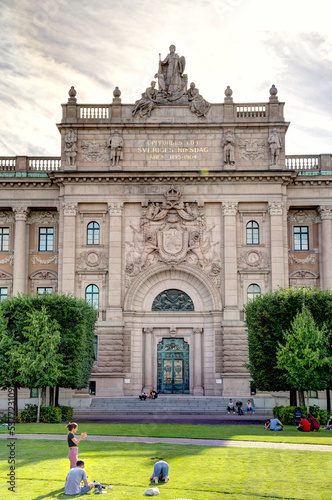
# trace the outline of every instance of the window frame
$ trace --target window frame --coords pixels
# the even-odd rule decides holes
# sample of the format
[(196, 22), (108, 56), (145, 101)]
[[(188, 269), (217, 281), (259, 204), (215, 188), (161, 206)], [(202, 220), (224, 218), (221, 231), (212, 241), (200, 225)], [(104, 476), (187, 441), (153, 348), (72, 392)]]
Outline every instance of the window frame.
[[(1, 226), (0, 229), (0, 252), (9, 252), (10, 248), (10, 227), (8, 226)], [(4, 245), (4, 236), (7, 236), (7, 247), (5, 250)], [(8, 234), (6, 235), (2, 234), (4, 230), (8, 230)]]
[[(247, 302), (248, 304), (249, 300), (253, 300), (262, 293), (261, 288), (257, 283), (252, 283), (247, 286)], [(249, 288), (252, 287), (257, 287), (259, 288), (259, 292), (257, 291), (249, 292)], [(249, 298), (249, 293), (253, 296)]]
[[(293, 251), (310, 251), (309, 236), (309, 226), (307, 225), (293, 225), (292, 229), (293, 239)], [(295, 234), (298, 234), (299, 236), (300, 248), (296, 248)], [(302, 236), (306, 236), (306, 244), (307, 248), (303, 248), (303, 240)], [(299, 232), (295, 232), (296, 228), (301, 230)], [(306, 232), (302, 231), (302, 229), (306, 229)]]
[[(98, 286), (95, 284), (91, 283), (85, 287), (85, 300), (91, 304), (96, 310), (99, 310), (100, 300), (100, 290)], [(96, 308), (94, 297), (94, 295), (97, 295), (98, 299), (97, 307)], [(96, 291), (95, 292), (93, 288), (91, 292), (87, 290), (90, 287), (95, 287), (98, 290)], [(87, 295), (91, 295), (92, 296), (92, 300), (88, 300), (90, 299), (87, 297)]]
[[(92, 221), (87, 224), (86, 235), (86, 245), (90, 246), (94, 245), (96, 246), (100, 246), (100, 225), (97, 221)], [(92, 242), (89, 242), (89, 237), (92, 232)], [(99, 227), (93, 227), (89, 228), (90, 225), (95, 225)], [(96, 238), (95, 233), (97, 233), (97, 237)]]
[[(41, 287), (37, 286), (36, 289), (37, 296), (40, 296), (54, 293), (54, 291), (53, 287), (46, 287), (48, 286)], [(43, 289), (44, 291), (40, 293), (40, 292), (38, 291)]]
[[(259, 224), (256, 220), (251, 220), (246, 223), (246, 245), (251, 245), (249, 246), (256, 245), (260, 245), (260, 229)], [(257, 237), (258, 241), (254, 241), (255, 239), (255, 234), (257, 234), (258, 238)], [(256, 227), (252, 226), (256, 223)], [(249, 224), (253, 225), (249, 227), (248, 228)], [(252, 239), (249, 242), (248, 239)]]
[[(4, 287), (0, 286), (0, 303), (4, 300), (6, 300), (7, 299), (9, 295), (8, 291), (8, 287)], [(4, 295), (2, 294), (2, 290), (6, 290), (6, 295)]]
[[(38, 252), (54, 252), (55, 244), (55, 230), (54, 226), (38, 226)], [(41, 249), (41, 230), (46, 230), (45, 236), (45, 249)], [(52, 248), (49, 248), (50, 244), (49, 241), (48, 236), (51, 236), (51, 234), (48, 234), (48, 230), (52, 230)]]

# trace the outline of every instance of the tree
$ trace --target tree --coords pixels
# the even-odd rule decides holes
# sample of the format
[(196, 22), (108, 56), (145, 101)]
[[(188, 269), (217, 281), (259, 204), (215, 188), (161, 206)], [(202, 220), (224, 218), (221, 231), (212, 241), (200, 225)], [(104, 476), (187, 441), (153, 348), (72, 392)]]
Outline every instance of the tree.
[[(35, 388), (43, 388), (56, 385), (61, 376), (62, 362), (62, 355), (58, 350), (61, 339), (60, 335), (59, 326), (56, 320), (50, 318), (44, 305), (41, 310), (35, 310), (31, 313), (28, 313), (28, 323), (25, 327), (22, 333), (23, 341), (17, 346), (11, 349), (10, 355), (15, 371), (19, 373), (19, 385), (30, 389)], [(39, 391), (37, 418), (37, 423), (39, 423), (41, 400)]]
[[(302, 310), (303, 302), (309, 308), (318, 328), (322, 328), (324, 324), (332, 332), (332, 291), (304, 287), (302, 288), (279, 289), (257, 297), (245, 306), (246, 322), (248, 333), (249, 363), (246, 365), (257, 388), (264, 391), (284, 391), (294, 389), (287, 376), (287, 371), (277, 366), (277, 352), (279, 342), (285, 344), (284, 332), (290, 329), (296, 314)], [(332, 374), (330, 369), (329, 374), (329, 381), (326, 388), (331, 387), (332, 383)], [(332, 344), (331, 339), (328, 345), (328, 351), (332, 356)]]
[(297, 313), (291, 325), (290, 329), (284, 332), (283, 344), (279, 341), (277, 353), (277, 367), (286, 371), (286, 379), (292, 386), (300, 390), (306, 391), (307, 397), (307, 410), (309, 413), (309, 390), (322, 390), (326, 388), (331, 380), (332, 356), (329, 351), (330, 334), (325, 324), (320, 329), (316, 326), (314, 318), (308, 308), (303, 305), (302, 311)]
[[(5, 333), (0, 343), (0, 386), (4, 389), (10, 387), (21, 388), (20, 372), (15, 373), (12, 368), (8, 354), (11, 345), (19, 346), (25, 342), (24, 332), (29, 322), (29, 315), (34, 311), (39, 311), (44, 307), (50, 320), (57, 320), (60, 336), (60, 342), (57, 349), (63, 356), (61, 373), (56, 386), (65, 388), (80, 389), (87, 387), (94, 359), (93, 350), (94, 335), (97, 312), (86, 300), (76, 298), (70, 295), (62, 295), (52, 294), (43, 296), (20, 295), (7, 299), (0, 303), (0, 309), (5, 325)], [(15, 407), (17, 413), (17, 403)]]

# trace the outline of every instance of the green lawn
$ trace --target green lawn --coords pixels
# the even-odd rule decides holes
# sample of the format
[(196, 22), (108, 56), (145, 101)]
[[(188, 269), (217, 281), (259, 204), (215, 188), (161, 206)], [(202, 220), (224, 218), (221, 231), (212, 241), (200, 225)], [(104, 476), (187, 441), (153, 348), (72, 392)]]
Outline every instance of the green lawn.
[[(318, 432), (302, 433), (298, 432), (294, 426), (285, 426), (285, 430), (281, 432), (277, 432), (265, 431), (263, 425), (194, 425), (156, 424), (83, 424), (79, 424), (79, 433), (85, 431), (90, 435), (119, 436), (136, 436), (189, 438), (212, 439), (226, 439), (252, 441), (286, 442), (291, 443), (320, 444), (325, 444), (332, 445), (332, 431), (328, 431), (323, 429)], [(58, 434), (67, 435), (65, 424), (16, 424), (15, 433)], [(7, 428), (0, 428), (0, 432), (4, 434), (8, 433)]]
[[(90, 480), (98, 480), (113, 485), (113, 490), (108, 492), (108, 498), (115, 500), (125, 499), (134, 500), (146, 498), (142, 494), (150, 484), (148, 478), (152, 471), (154, 462), (159, 459), (165, 459), (170, 465), (170, 481), (166, 484), (162, 483), (159, 487), (161, 494), (158, 498), (168, 500), (176, 499), (209, 500), (225, 499), (230, 500), (274, 500), (278, 499), (309, 500), (332, 500), (332, 471), (329, 454), (321, 452), (232, 448), (221, 448), (197, 446), (103, 442), (84, 441), (80, 443), (79, 458), (86, 460), (86, 469)], [(64, 481), (69, 468), (66, 443), (58, 441), (17, 440), (16, 445), (17, 466), (16, 471), (17, 477), (15, 494), (8, 490), (4, 480), (1, 485), (0, 494), (1, 500), (11, 499), (22, 500), (66, 499), (64, 492)], [(6, 477), (8, 465), (6, 460), (2, 460), (0, 465), (1, 477)], [(1, 441), (3, 451), (5, 442)]]

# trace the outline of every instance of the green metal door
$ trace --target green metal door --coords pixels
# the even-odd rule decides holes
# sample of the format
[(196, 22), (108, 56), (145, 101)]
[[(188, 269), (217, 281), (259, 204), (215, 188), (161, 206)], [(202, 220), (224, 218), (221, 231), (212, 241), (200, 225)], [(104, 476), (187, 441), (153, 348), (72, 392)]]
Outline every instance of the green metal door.
[(182, 338), (165, 338), (158, 344), (157, 349), (158, 376), (157, 389), (158, 392), (164, 394), (189, 394), (189, 344)]

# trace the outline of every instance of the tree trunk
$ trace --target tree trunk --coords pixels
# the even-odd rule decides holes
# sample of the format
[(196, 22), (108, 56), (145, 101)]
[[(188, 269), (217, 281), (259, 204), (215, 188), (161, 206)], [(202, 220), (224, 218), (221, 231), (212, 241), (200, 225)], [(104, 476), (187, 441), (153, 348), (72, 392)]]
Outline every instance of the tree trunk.
[(295, 406), (296, 408), (297, 404), (297, 396), (296, 389), (290, 389), (290, 406)]
[(15, 420), (16, 420), (18, 413), (18, 391), (17, 387), (14, 387), (14, 412)]
[(307, 406), (307, 415), (309, 412), (309, 390), (306, 391)]
[(40, 414), (41, 398), (41, 393), (39, 388), (38, 390), (38, 399), (37, 416), (37, 425), (39, 422), (40, 418)]
[(298, 390), (299, 402), (299, 406), (305, 406), (304, 393), (305, 392), (301, 389)]
[(42, 406), (45, 407), (46, 405), (46, 388), (44, 388), (46, 387), (42, 388)]
[(50, 406), (54, 406), (54, 387), (50, 387), (49, 390), (49, 396), (50, 394), (49, 400), (49, 404)]
[(326, 394), (327, 410), (330, 414), (331, 412), (331, 406), (330, 393), (330, 389), (326, 389)]
[(57, 408), (59, 405), (59, 388), (58, 385), (55, 389), (55, 400), (54, 404)]

